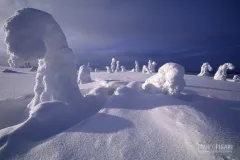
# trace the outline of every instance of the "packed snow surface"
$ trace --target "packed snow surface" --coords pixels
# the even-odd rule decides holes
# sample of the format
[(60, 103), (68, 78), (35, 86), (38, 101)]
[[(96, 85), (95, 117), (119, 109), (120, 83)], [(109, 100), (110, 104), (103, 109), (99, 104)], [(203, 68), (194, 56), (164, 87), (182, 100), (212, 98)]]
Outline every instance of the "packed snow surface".
[[(89, 100), (90, 106), (101, 107), (102, 109), (89, 118), (69, 128), (65, 127), (74, 120), (70, 112), (69, 117), (62, 119), (53, 119), (60, 116), (51, 116), (64, 113), (62, 111), (56, 112), (55, 107), (66, 112), (65, 108), (69, 105), (61, 102), (54, 102), (44, 103), (34, 109), (39, 112), (33, 112), (31, 121), (26, 122), (22, 117), (27, 105), (33, 96), (34, 77), (36, 73), (30, 72), (24, 68), (16, 70), (27, 74), (10, 74), (0, 73), (0, 95), (2, 100), (0, 102), (0, 148), (0, 159), (110, 159), (157, 159), (175, 159), (190, 160), (195, 159), (199, 160), (224, 159), (239, 159), (240, 155), (239, 146), (240, 128), (239, 124), (240, 110), (240, 87), (239, 83), (226, 81), (216, 81), (208, 77), (202, 77), (185, 75), (186, 85), (181, 94), (177, 98), (162, 94), (150, 94), (145, 92), (141, 87), (142, 83), (154, 74), (145, 74), (134, 72), (121, 72), (109, 74), (105, 72), (92, 73), (92, 78), (93, 82), (79, 85), (82, 93)], [(200, 145), (216, 145), (224, 144), (233, 146), (221, 152), (207, 151)], [(50, 123), (60, 126), (61, 131), (49, 129)], [(45, 139), (51, 131), (53, 136)], [(48, 107), (54, 107), (51, 109), (44, 110)], [(81, 111), (74, 114), (81, 114)], [(34, 125), (37, 123), (43, 125)]]

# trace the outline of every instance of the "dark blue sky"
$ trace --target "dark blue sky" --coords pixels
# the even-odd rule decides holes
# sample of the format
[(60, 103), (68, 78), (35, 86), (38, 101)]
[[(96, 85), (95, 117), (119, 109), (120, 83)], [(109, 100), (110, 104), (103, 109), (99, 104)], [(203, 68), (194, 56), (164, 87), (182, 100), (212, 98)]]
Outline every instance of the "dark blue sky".
[[(191, 53), (191, 49), (197, 50), (204, 48), (209, 55), (214, 50), (220, 56), (234, 56), (239, 53), (240, 39), (240, 0), (1, 0), (0, 5), (0, 22), (2, 26), (5, 19), (12, 14), (16, 9), (24, 7), (32, 7), (47, 11), (52, 14), (62, 27), (68, 39), (70, 45), (74, 50), (76, 54), (82, 54), (90, 52), (100, 53), (106, 53), (127, 52), (131, 53), (147, 51), (151, 50), (160, 55), (166, 52), (170, 55), (174, 52), (186, 50), (190, 52), (179, 52), (179, 54), (193, 56), (201, 53), (195, 51)], [(3, 33), (0, 33), (0, 46), (2, 51), (5, 48), (3, 44)], [(221, 53), (224, 51), (229, 53), (225, 55)], [(235, 52), (235, 55), (229, 52)], [(218, 50), (223, 51), (218, 53)], [(232, 49), (227, 51), (230, 47)]]

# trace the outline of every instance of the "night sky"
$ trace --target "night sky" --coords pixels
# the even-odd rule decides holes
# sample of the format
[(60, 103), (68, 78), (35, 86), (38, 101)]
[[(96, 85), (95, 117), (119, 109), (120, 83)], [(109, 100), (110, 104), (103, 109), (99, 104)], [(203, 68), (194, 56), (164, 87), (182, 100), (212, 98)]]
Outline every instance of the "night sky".
[[(240, 70), (240, 0), (37, 0), (0, 0), (0, 24), (3, 25), (6, 18), (13, 14), (16, 9), (27, 7), (32, 7), (46, 11), (53, 15), (62, 28), (66, 35), (70, 45), (78, 57), (80, 65), (89, 61), (97, 67), (104, 67), (106, 62), (111, 60), (112, 55), (123, 61), (128, 66), (136, 59), (143, 63), (149, 59), (155, 59), (160, 65), (168, 61), (172, 61), (180, 63), (188, 70), (195, 70), (200, 68), (200, 64), (207, 61), (215, 68), (222, 63), (229, 61), (237, 67), (235, 71)], [(0, 52), (4, 54), (5, 46), (3, 40), (4, 35), (1, 29), (0, 38)]]

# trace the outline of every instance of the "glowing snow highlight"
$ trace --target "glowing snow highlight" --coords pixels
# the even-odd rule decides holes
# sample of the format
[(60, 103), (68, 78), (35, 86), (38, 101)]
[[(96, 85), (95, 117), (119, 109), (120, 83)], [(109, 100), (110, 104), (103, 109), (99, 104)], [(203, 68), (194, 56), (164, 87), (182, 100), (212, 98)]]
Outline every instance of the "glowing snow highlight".
[(162, 93), (175, 96), (178, 96), (183, 89), (184, 89), (185, 83), (184, 77), (185, 69), (181, 65), (174, 63), (167, 63), (165, 64), (159, 68), (158, 73), (147, 79), (143, 85), (142, 86), (145, 91), (152, 93)]
[(233, 70), (235, 68), (233, 64), (229, 63), (226, 63), (220, 66), (219, 67), (217, 72), (215, 73), (214, 78), (216, 80), (224, 80), (224, 82), (227, 78), (227, 70)]
[(203, 63), (203, 65), (201, 67), (201, 72), (197, 75), (200, 76), (209, 76), (209, 71), (212, 71), (212, 68), (208, 62), (207, 62)]
[(107, 73), (112, 73), (112, 69), (108, 66), (105, 67), (107, 71)]
[(79, 68), (78, 77), (78, 84), (83, 84), (92, 82), (90, 75), (91, 70), (90, 69), (88, 66), (83, 65)]

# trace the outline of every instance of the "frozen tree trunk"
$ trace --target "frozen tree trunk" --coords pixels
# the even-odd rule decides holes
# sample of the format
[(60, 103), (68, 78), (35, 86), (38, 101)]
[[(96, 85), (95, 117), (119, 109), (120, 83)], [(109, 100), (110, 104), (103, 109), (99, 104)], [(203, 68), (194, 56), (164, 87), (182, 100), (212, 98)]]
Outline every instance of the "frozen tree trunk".
[(210, 75), (209, 71), (212, 71), (212, 68), (208, 62), (207, 62), (203, 63), (203, 65), (201, 67), (201, 72), (197, 75), (200, 76), (209, 76)]
[(121, 66), (121, 72), (126, 72), (126, 68), (123, 66)]
[(144, 73), (149, 74), (150, 72), (150, 71), (146, 65), (143, 65), (142, 73)]
[(138, 61), (135, 61), (135, 72), (140, 72), (139, 63)]
[(226, 81), (227, 77), (227, 70), (233, 70), (235, 68), (233, 64), (229, 63), (226, 63), (220, 66), (219, 67), (217, 72), (215, 73), (214, 78), (216, 80), (222, 80)]
[(110, 70), (111, 68), (111, 73), (114, 72), (115, 72), (116, 68), (116, 59), (114, 58), (113, 57), (111, 62), (111, 66)]
[(118, 61), (116, 61), (116, 68), (115, 72), (120, 72), (121, 71), (120, 68), (120, 62)]

